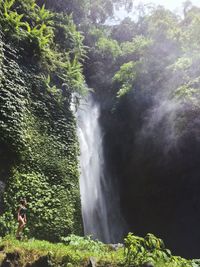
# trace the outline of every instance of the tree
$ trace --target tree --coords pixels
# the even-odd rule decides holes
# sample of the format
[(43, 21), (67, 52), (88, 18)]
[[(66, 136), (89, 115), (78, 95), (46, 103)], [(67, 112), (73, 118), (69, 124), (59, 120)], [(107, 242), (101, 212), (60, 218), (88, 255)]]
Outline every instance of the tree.
[(37, 4), (41, 7), (44, 3), (46, 7), (47, 8), (57, 12), (66, 12), (68, 15), (73, 14), (73, 16), (75, 23), (79, 24), (87, 20), (91, 21), (93, 23), (104, 23), (108, 17), (112, 17), (114, 15), (114, 11), (115, 7), (119, 7), (125, 5), (125, 6), (127, 10), (131, 10), (132, 6), (132, 0), (98, 0), (94, 1), (90, 0), (56, 0), (58, 1), (50, 0), (37, 0)]

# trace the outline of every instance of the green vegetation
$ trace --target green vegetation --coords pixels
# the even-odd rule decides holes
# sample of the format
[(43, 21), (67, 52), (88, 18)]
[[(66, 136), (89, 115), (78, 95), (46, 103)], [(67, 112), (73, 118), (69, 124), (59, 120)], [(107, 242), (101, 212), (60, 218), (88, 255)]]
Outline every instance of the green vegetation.
[[(81, 61), (85, 55), (82, 35), (76, 29), (71, 17), (67, 15), (60, 15), (46, 10), (44, 6), (40, 7), (33, 1), (12, 1), (6, 0), (0, 2), (1, 48), (1, 67), (0, 96), (1, 107), (0, 112), (0, 144), (2, 148), (1, 155), (5, 156), (0, 164), (2, 169), (0, 179), (6, 182), (6, 190), (4, 196), (4, 212), (0, 219), (0, 231), (2, 235), (16, 231), (16, 215), (20, 198), (26, 197), (29, 204), (29, 224), (26, 230), (29, 235), (54, 241), (71, 233), (81, 233), (82, 229), (80, 205), (78, 158), (79, 151), (76, 134), (76, 123), (70, 107), (72, 92), (85, 93), (84, 78), (82, 72)], [(62, 42), (60, 39), (62, 33)]]
[(165, 248), (164, 242), (160, 239), (151, 234), (147, 234), (145, 238), (143, 238), (135, 236), (131, 233), (129, 233), (127, 237), (125, 239), (125, 265), (130, 266), (141, 266), (145, 263), (150, 263), (157, 266), (175, 266), (190, 267), (192, 263), (191, 261), (188, 261), (179, 257), (172, 256), (170, 250)]
[(29, 240), (21, 241), (22, 242), (17, 241), (10, 236), (7, 236), (0, 241), (1, 250), (3, 254), (1, 254), (0, 263), (6, 260), (4, 259), (10, 260), (12, 254), (19, 267), (27, 263), (31, 266), (37, 266), (41, 260), (44, 266), (53, 266), (57, 267), (62, 266), (90, 266), (90, 261), (95, 262), (95, 266), (132, 266), (137, 267), (144, 266), (143, 264), (151, 263), (156, 267), (192, 267), (193, 261), (187, 261), (179, 257), (172, 256), (169, 250), (165, 249), (163, 241), (150, 234), (149, 234), (144, 238), (140, 238), (129, 234), (125, 239), (125, 248), (121, 247), (115, 247), (111, 245), (106, 245), (98, 241), (94, 241), (89, 237), (81, 237), (73, 235), (62, 239), (63, 243), (52, 244), (46, 241)]
[[(132, 7), (132, 1), (118, 0), (100, 0), (96, 1), (82, 0), (71, 1), (63, 0), (1, 0), (0, 5), (0, 160), (0, 180), (6, 184), (3, 200), (3, 209), (0, 219), (0, 235), (13, 234), (16, 230), (16, 211), (21, 197), (26, 197), (28, 202), (28, 223), (25, 234), (30, 238), (42, 239), (54, 242), (64, 242), (56, 245), (43, 241), (18, 242), (10, 237), (2, 239), (1, 243), (5, 252), (19, 251), (22, 263), (35, 261), (40, 257), (52, 252), (49, 256), (55, 266), (84, 266), (90, 256), (97, 258), (99, 266), (140, 266), (147, 261), (160, 266), (191, 266), (191, 262), (171, 255), (170, 251), (164, 248), (163, 241), (149, 234), (143, 239), (130, 234), (125, 240), (125, 248), (114, 251), (110, 247), (89, 238), (82, 238), (70, 234), (83, 234), (82, 224), (79, 185), (79, 147), (76, 134), (76, 120), (70, 108), (73, 93), (79, 97), (88, 93), (87, 84), (95, 92), (103, 110), (110, 114), (102, 124), (110, 134), (119, 128), (119, 140), (115, 139), (118, 148), (121, 140), (128, 139), (128, 149), (124, 141), (122, 152), (127, 157), (122, 157), (121, 165), (127, 171), (136, 158), (137, 166), (137, 148), (131, 150), (130, 142), (135, 144), (134, 135), (144, 127), (141, 117), (156, 106), (161, 115), (156, 122), (150, 120), (149, 124), (154, 136), (151, 143), (162, 142), (167, 137), (177, 139), (185, 135), (188, 129), (188, 122), (192, 123), (196, 121), (199, 114), (200, 60), (199, 32), (200, 26), (200, 9), (191, 5), (185, 5), (184, 19), (162, 7), (153, 8), (147, 12), (144, 6), (134, 10), (138, 20), (125, 19), (118, 25), (113, 26), (105, 22), (113, 17), (115, 8), (123, 5), (129, 11)], [(165, 122), (168, 127), (167, 135), (164, 127), (156, 127)], [(119, 126), (116, 122), (124, 116), (123, 125)], [(131, 114), (129, 107), (129, 103), (133, 109)], [(110, 121), (115, 121), (116, 129)], [(130, 187), (132, 182), (132, 176), (130, 176)], [(169, 124), (172, 117), (173, 125)], [(166, 105), (161, 105), (161, 99)], [(141, 181), (147, 178), (143, 175)], [(130, 120), (134, 123), (130, 127)]]

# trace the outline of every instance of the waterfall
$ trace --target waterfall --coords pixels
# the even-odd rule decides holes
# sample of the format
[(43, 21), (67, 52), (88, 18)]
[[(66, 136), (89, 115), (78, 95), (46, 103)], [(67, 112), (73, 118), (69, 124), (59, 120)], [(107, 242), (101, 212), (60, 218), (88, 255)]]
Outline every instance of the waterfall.
[(91, 95), (89, 95), (87, 101), (82, 101), (77, 113), (78, 129), (78, 134), (81, 152), (80, 159), (81, 176), (80, 177), (80, 187), (81, 197), (82, 213), (84, 228), (84, 233), (87, 235), (91, 235), (95, 238), (107, 243), (115, 242), (119, 242), (122, 235), (122, 228), (124, 227), (119, 226), (121, 219), (119, 209), (117, 204), (118, 200), (114, 191), (114, 187), (108, 174), (104, 160), (103, 145), (103, 137), (102, 130), (99, 123), (100, 111), (98, 104), (94, 102)]
[(0, 180), (0, 215), (3, 207), (2, 204), (2, 200), (5, 187), (5, 183), (4, 182)]

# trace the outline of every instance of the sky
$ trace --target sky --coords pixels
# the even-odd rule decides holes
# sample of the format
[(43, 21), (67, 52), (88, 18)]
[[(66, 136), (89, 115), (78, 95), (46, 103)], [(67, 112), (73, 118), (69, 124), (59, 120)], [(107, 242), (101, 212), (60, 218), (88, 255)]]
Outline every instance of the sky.
[[(183, 6), (183, 2), (187, 1), (185, 0), (134, 0), (134, 5), (137, 6), (141, 3), (148, 4), (148, 3), (152, 3), (156, 5), (161, 5), (168, 9), (177, 13), (182, 14)], [(123, 10), (118, 10), (120, 11), (116, 11), (116, 17), (120, 20), (127, 16), (127, 13)], [(190, 2), (194, 5), (200, 7), (200, 0), (191, 0)]]
[[(180, 8), (185, 0), (141, 0), (143, 1), (139, 0), (135, 0), (136, 3), (143, 2), (143, 3), (147, 3), (151, 2), (156, 4), (157, 5), (162, 5), (167, 8), (173, 11), (173, 10), (177, 10), (175, 9)], [(193, 0), (190, 2), (192, 2), (194, 6), (195, 5), (200, 7), (200, 0)]]

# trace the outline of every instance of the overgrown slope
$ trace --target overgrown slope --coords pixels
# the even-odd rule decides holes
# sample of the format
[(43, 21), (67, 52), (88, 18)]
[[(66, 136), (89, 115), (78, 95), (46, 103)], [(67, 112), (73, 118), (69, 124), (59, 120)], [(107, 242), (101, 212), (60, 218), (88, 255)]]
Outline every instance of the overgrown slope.
[(96, 240), (93, 240), (89, 237), (81, 237), (73, 235), (62, 239), (63, 243), (52, 244), (46, 241), (28, 240), (21, 242), (17, 241), (10, 236), (5, 237), (4, 239), (0, 240), (0, 266), (4, 267), (13, 264), (14, 266), (51, 267), (59, 267), (63, 266), (74, 267), (88, 266), (86, 267), (108, 266), (112, 267), (116, 266), (133, 267), (199, 267), (199, 261), (194, 261), (186, 260), (180, 257), (172, 256), (170, 250), (166, 249), (162, 240), (156, 237), (151, 234), (147, 234), (145, 238), (137, 237), (130, 233), (125, 239), (125, 245), (123, 248), (122, 244), (106, 245)]
[(1, 28), (0, 43), (0, 132), (0, 180), (5, 183), (5, 191), (3, 201), (3, 208), (1, 212), (0, 229), (1, 235), (16, 229), (16, 213), (20, 198), (26, 197), (28, 202), (29, 220), (26, 230), (29, 235), (50, 240), (56, 240), (70, 233), (82, 233), (80, 204), (78, 158), (79, 151), (76, 134), (76, 124), (75, 119), (70, 109), (71, 93), (83, 90), (83, 78), (79, 61), (84, 54), (84, 48), (82, 44), (82, 37), (73, 23), (71, 17), (50, 12), (43, 7), (36, 6), (35, 1), (6, 1), (0, 1), (0, 24)]

